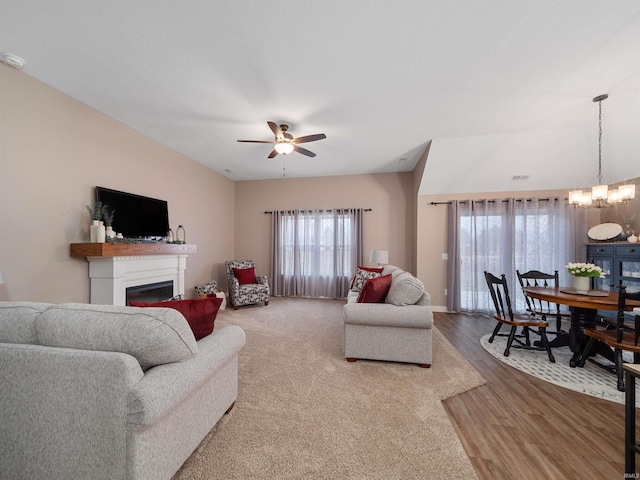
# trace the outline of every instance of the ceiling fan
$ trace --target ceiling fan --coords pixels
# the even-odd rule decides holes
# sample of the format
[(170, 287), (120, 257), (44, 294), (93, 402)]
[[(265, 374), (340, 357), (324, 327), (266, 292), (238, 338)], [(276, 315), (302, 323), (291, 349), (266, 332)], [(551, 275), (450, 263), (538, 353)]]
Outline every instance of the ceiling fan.
[(237, 140), (238, 142), (259, 143), (274, 144), (274, 149), (267, 158), (273, 158), (279, 154), (285, 155), (294, 151), (310, 157), (315, 157), (316, 154), (297, 145), (300, 143), (305, 143), (319, 140), (327, 138), (325, 134), (317, 134), (304, 136), (295, 138), (287, 131), (289, 126), (285, 124), (278, 125), (268, 120), (268, 124), (275, 136), (275, 141), (247, 140)]

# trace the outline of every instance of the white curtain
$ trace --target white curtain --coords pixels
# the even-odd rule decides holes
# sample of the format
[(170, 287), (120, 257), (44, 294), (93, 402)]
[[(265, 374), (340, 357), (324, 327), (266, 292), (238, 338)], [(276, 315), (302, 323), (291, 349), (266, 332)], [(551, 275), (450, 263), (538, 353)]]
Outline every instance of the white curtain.
[(271, 280), (272, 294), (278, 296), (297, 296), (339, 298), (346, 297), (353, 276), (358, 264), (362, 264), (362, 223), (363, 209), (340, 209), (338, 210), (303, 210), (272, 212), (272, 265)]
[(505, 274), (509, 283), (509, 291), (516, 310), (524, 311), (524, 299), (516, 275), (516, 270), (523, 272), (534, 269), (549, 273), (559, 270), (561, 285), (568, 285), (569, 277), (564, 268), (567, 262), (584, 260), (586, 253), (582, 237), (575, 232), (586, 232), (584, 210), (575, 208), (563, 199), (531, 199), (452, 201), (449, 207), (449, 254), (450, 262), (448, 272), (448, 309), (452, 311), (485, 312), (493, 309), (484, 276), (484, 270), (498, 276)]

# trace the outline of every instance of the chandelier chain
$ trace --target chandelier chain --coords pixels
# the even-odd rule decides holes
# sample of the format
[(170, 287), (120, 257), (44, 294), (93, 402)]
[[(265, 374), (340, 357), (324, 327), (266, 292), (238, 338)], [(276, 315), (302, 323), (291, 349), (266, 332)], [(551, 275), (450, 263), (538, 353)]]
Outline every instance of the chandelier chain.
[(598, 185), (602, 185), (602, 99), (599, 102), (599, 141), (598, 146), (599, 150), (598, 161)]

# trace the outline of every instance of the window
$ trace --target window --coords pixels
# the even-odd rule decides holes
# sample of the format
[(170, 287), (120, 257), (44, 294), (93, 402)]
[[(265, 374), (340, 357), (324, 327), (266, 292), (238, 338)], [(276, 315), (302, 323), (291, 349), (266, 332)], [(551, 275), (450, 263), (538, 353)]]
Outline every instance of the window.
[(524, 299), (515, 274), (516, 268), (522, 272), (534, 269), (549, 273), (559, 270), (561, 282), (567, 284), (568, 276), (564, 268), (565, 264), (585, 254), (576, 248), (575, 225), (580, 216), (566, 201), (557, 199), (507, 199), (509, 200), (452, 202), (450, 216), (450, 235), (449, 244), (450, 256), (454, 261), (449, 270), (448, 288), (451, 293), (448, 302), (448, 308), (453, 311), (491, 311), (493, 308), (484, 277), (484, 270), (498, 276), (504, 273), (509, 281), (509, 290), (515, 310), (524, 311)]
[(274, 233), (272, 271), (273, 294), (278, 295), (340, 298), (346, 296), (351, 279), (362, 256), (361, 235), (362, 209), (343, 209), (339, 210), (321, 210), (273, 212), (273, 229)]

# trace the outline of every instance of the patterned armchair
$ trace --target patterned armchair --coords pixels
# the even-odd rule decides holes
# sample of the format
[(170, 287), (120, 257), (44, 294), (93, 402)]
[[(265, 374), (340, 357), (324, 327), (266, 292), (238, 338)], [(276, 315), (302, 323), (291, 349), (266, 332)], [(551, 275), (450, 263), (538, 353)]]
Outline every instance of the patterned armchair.
[[(270, 293), (270, 287), (266, 276), (255, 276), (255, 265), (254, 260), (230, 260), (225, 262), (228, 277), (229, 297), (230, 303), (236, 311), (239, 306), (254, 304), (262, 302), (266, 305), (268, 305)], [(242, 273), (240, 281), (234, 272), (234, 268), (247, 271)], [(245, 283), (249, 280), (253, 280), (255, 278), (255, 283)]]

